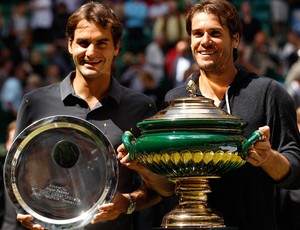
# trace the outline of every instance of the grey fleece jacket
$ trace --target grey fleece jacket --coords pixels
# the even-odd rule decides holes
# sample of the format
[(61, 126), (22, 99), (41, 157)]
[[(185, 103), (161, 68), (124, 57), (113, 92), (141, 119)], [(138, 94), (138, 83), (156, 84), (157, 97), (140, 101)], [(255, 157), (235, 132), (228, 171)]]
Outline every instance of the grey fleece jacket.
[[(243, 134), (246, 137), (250, 137), (251, 133), (260, 127), (266, 125), (270, 126), (271, 134), (270, 142), (273, 148), (287, 157), (291, 164), (291, 171), (289, 175), (280, 182), (276, 182), (259, 167), (255, 167), (247, 163), (242, 167), (229, 173), (224, 175), (221, 179), (211, 180), (211, 186), (212, 192), (209, 196), (209, 203), (218, 211), (223, 215), (227, 227), (232, 226), (238, 227), (239, 230), (271, 230), (276, 229), (275, 216), (275, 186), (279, 186), (290, 189), (300, 188), (300, 139), (296, 117), (295, 104), (293, 100), (281, 85), (276, 81), (270, 78), (257, 76), (253, 73), (239, 69), (237, 75), (227, 91), (227, 96), (222, 99), (219, 107), (248, 122)], [(188, 93), (184, 86), (170, 90), (165, 97), (166, 104), (175, 98), (188, 96)], [(195, 73), (189, 77), (196, 82), (199, 77), (199, 73)], [(198, 86), (197, 92), (200, 96), (201, 93)]]

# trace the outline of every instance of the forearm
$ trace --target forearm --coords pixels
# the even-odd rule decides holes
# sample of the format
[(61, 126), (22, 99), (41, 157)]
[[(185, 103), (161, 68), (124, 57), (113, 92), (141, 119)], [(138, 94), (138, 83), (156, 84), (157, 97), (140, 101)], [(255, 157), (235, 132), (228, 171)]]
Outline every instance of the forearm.
[(151, 189), (145, 184), (144, 184), (140, 186), (140, 188), (131, 193), (130, 193), (132, 197), (135, 200), (136, 204), (136, 210), (142, 210), (150, 207), (160, 202), (162, 198), (158, 193)]
[(272, 151), (269, 156), (267, 160), (261, 165), (261, 168), (270, 176), (276, 181), (278, 181), (282, 179), (286, 176), (287, 176), (290, 171), (291, 170), (289, 161), (288, 160), (285, 156), (274, 150), (270, 150)]
[(155, 191), (161, 195), (166, 197), (171, 196), (174, 192), (175, 184), (167, 179), (159, 175), (154, 173), (145, 167), (137, 160), (133, 161), (129, 159), (129, 155), (124, 145), (124, 143), (117, 148), (118, 156), (117, 156), (121, 164), (122, 164), (131, 169), (136, 171), (142, 178), (145, 184), (151, 189)]
[(142, 178), (144, 182), (147, 186), (161, 195), (161, 196), (168, 197), (172, 195), (173, 195), (175, 187), (175, 183), (171, 182), (171, 181), (164, 177), (154, 173), (148, 169), (144, 167), (140, 167), (138, 171), (139, 174)]

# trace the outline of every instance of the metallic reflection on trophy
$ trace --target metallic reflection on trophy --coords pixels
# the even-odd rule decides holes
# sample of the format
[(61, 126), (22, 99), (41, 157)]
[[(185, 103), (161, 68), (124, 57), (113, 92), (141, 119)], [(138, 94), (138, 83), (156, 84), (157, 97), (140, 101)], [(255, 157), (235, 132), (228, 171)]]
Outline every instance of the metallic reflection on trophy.
[(97, 207), (101, 204), (110, 202), (114, 195), (118, 181), (118, 171), (117, 162), (114, 149), (105, 135), (94, 125), (80, 118), (69, 116), (54, 116), (45, 118), (35, 122), (22, 131), (16, 138), (7, 155), (4, 166), (5, 187), (12, 202), (18, 212), (31, 214), (34, 218), (34, 222), (39, 224), (48, 229), (73, 229), (87, 224), (92, 220), (93, 216), (97, 211)]
[(130, 153), (131, 159), (136, 159), (146, 167), (155, 173), (165, 177), (176, 183), (175, 193), (179, 196), (179, 204), (169, 213), (164, 216), (162, 226), (166, 228), (219, 228), (225, 227), (223, 218), (207, 204), (207, 193), (211, 192), (209, 184), (209, 180), (218, 178), (228, 172), (240, 167), (244, 164), (247, 157), (247, 149), (258, 140), (262, 139), (263, 135), (259, 131), (255, 131), (252, 136), (248, 139), (242, 136), (243, 128), (247, 123), (243, 120), (233, 116), (222, 110), (214, 105), (213, 100), (200, 96), (195, 96), (195, 85), (191, 81), (188, 85), (189, 97), (174, 99), (171, 105), (165, 109), (160, 111), (156, 115), (136, 124), (142, 131), (141, 137), (135, 138), (128, 130), (124, 133), (122, 139), (125, 146)]

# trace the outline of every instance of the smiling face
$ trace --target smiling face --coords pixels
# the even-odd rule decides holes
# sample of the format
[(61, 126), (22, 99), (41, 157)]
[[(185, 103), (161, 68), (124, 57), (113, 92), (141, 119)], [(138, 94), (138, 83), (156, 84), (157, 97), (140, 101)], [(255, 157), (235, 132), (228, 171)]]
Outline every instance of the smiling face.
[(200, 13), (195, 13), (191, 21), (191, 49), (195, 60), (197, 64), (201, 71), (208, 73), (218, 73), (226, 71), (229, 68), (234, 68), (233, 49), (238, 47), (239, 41), (239, 35), (237, 34), (233, 36), (230, 35), (228, 28), (227, 28), (221, 24), (218, 17), (212, 14), (208, 14), (204, 12), (198, 12)]
[(74, 34), (74, 40), (69, 39), (68, 44), (68, 49), (72, 57), (76, 67), (76, 77), (82, 77), (86, 79), (109, 78), (111, 74), (111, 69), (114, 57), (119, 54), (119, 44), (114, 45), (112, 35), (110, 29), (106, 29), (102, 28), (99, 24), (85, 20), (81, 20), (77, 25)]

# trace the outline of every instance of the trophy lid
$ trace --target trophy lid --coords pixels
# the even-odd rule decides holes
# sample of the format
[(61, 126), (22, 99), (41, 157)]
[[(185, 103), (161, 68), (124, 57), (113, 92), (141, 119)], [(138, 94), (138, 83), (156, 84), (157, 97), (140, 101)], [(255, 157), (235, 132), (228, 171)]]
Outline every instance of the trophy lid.
[(97, 207), (104, 203), (109, 203), (113, 197), (118, 183), (118, 172), (117, 161), (114, 148), (108, 139), (98, 128), (88, 121), (72, 116), (51, 116), (37, 121), (27, 127), (17, 136), (10, 149), (6, 157), (4, 168), (5, 187), (12, 203), (19, 213), (30, 214), (34, 217), (34, 223), (40, 224), (47, 229), (74, 229), (87, 224), (92, 220), (93, 216), (97, 211)]
[(185, 97), (174, 99), (168, 107), (160, 111), (153, 116), (148, 118), (137, 124), (139, 128), (145, 131), (157, 129), (184, 128), (212, 131), (219, 131), (223, 130), (241, 132), (241, 129), (247, 122), (228, 113), (224, 110), (214, 105), (214, 101), (210, 99), (203, 96), (196, 96), (192, 80), (187, 88), (190, 93), (189, 97)]

